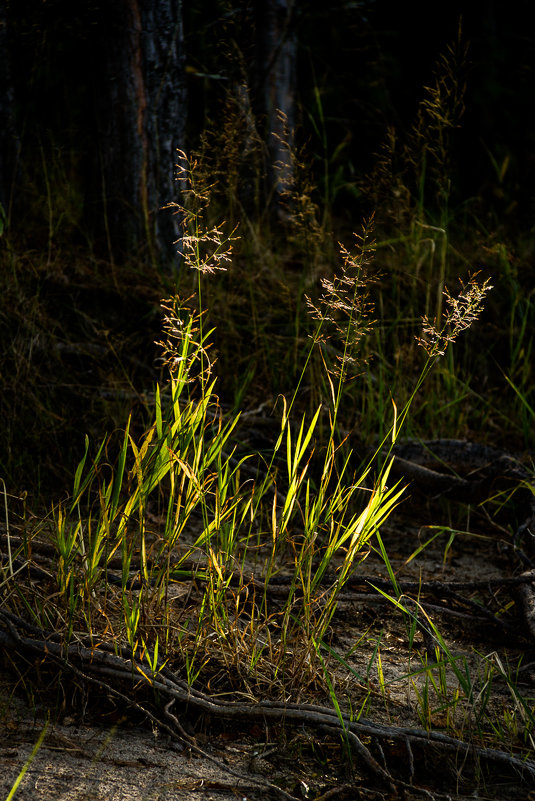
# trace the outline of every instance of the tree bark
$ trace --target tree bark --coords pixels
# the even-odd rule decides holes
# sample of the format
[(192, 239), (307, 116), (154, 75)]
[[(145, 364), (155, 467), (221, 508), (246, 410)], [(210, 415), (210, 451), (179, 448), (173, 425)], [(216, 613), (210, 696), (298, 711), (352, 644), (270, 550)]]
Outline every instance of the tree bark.
[(97, 96), (100, 138), (102, 196), (108, 243), (112, 256), (118, 251), (127, 254), (138, 253), (146, 249), (151, 259), (169, 265), (173, 259), (173, 242), (179, 237), (175, 219), (169, 209), (162, 208), (178, 197), (173, 178), (176, 148), (183, 147), (185, 115), (185, 100), (181, 0), (121, 0), (107, 16), (104, 46), (104, 67), (102, 95)]
[(8, 37), (8, 21), (6, 4), (5, 0), (0, 0), (0, 208), (0, 234), (9, 219), (12, 195), (17, 168), (20, 147), (16, 129), (14, 106), (15, 95), (11, 75), (10, 45)]
[(293, 144), (293, 133), (295, 126), (295, 106), (297, 39), (295, 29), (295, 12), (296, 0), (259, 0), (257, 7), (257, 73), (259, 77), (259, 93), (262, 99), (262, 110), (266, 120), (265, 137), (269, 158), (267, 174), (268, 190), (277, 204), (285, 186), (291, 183), (293, 172), (290, 148)]

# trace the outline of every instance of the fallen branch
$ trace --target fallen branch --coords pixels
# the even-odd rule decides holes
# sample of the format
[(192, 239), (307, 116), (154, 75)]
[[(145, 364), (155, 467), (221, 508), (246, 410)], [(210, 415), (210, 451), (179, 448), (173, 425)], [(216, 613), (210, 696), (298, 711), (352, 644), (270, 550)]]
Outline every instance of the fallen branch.
[[(317, 728), (326, 728), (342, 737), (349, 737), (355, 753), (382, 786), (386, 785), (391, 792), (406, 785), (402, 780), (394, 778), (388, 770), (380, 765), (361, 738), (371, 738), (373, 742), (391, 741), (424, 749), (437, 748), (448, 754), (454, 753), (513, 770), (535, 787), (535, 762), (518, 758), (501, 751), (477, 746), (439, 732), (406, 727), (385, 726), (363, 718), (355, 721), (348, 715), (323, 706), (310, 704), (281, 703), (272, 701), (246, 702), (221, 700), (210, 696), (189, 686), (166, 665), (159, 664), (156, 671), (152, 671), (147, 662), (119, 653), (113, 653), (111, 645), (94, 642), (91, 648), (78, 641), (67, 646), (47, 636), (46, 631), (41, 631), (41, 639), (20, 636), (19, 630), (30, 628), (24, 621), (11, 613), (0, 610), (0, 645), (21, 654), (37, 656), (42, 660), (48, 659), (73, 675), (102, 688), (144, 714), (174, 736), (184, 745), (207, 758), (214, 760), (199, 748), (171, 709), (177, 703), (182, 705), (187, 713), (202, 713), (215, 719), (248, 721), (311, 726)], [(110, 680), (125, 682), (131, 686), (134, 693), (137, 686), (145, 686), (157, 691), (165, 703), (162, 715), (147, 709), (135, 699), (120, 690)], [(290, 795), (275, 786), (267, 783), (272, 790), (289, 799)], [(32, 633), (39, 631), (36, 626), (31, 626)], [(419, 790), (411, 784), (412, 791)]]

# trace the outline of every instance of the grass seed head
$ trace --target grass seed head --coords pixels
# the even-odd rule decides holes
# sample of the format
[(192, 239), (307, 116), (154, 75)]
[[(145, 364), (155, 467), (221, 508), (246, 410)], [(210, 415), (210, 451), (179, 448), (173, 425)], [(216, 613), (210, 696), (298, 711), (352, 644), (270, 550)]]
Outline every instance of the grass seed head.
[(309, 296), (305, 296), (309, 314), (317, 322), (316, 331), (312, 336), (315, 343), (334, 353), (329, 369), (330, 374), (344, 381), (357, 376), (361, 367), (368, 360), (362, 355), (360, 346), (363, 339), (373, 327), (373, 322), (370, 318), (375, 306), (370, 299), (370, 286), (374, 279), (369, 270), (374, 250), (374, 242), (371, 237), (373, 229), (373, 217), (362, 225), (362, 234), (355, 234), (358, 246), (352, 254), (345, 246), (339, 243), (342, 262), (340, 272), (334, 275), (332, 279), (321, 278), (321, 286), (323, 291), (317, 303), (313, 302)]
[(486, 294), (492, 289), (488, 278), (481, 285), (477, 280), (477, 274), (473, 274), (466, 283), (461, 282), (461, 290), (457, 297), (453, 297), (446, 287), (443, 293), (447, 309), (441, 328), (436, 318), (431, 322), (427, 316), (422, 317), (422, 331), (421, 336), (417, 337), (417, 342), (426, 352), (430, 359), (444, 355), (449, 344), (455, 341), (461, 332), (469, 328), (479, 317), (482, 311)]

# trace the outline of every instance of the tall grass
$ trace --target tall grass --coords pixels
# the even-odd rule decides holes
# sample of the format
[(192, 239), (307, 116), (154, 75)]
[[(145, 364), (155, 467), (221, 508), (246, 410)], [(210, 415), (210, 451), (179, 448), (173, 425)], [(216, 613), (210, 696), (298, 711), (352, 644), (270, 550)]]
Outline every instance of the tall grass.
[[(162, 380), (145, 404), (149, 422), (143, 434), (129, 417), (119, 438), (106, 438), (95, 445), (87, 436), (69, 498), (57, 504), (44, 524), (54, 548), (54, 592), (46, 604), (30, 584), (15, 589), (12, 553), (2, 574), (3, 586), (44, 626), (54, 619), (66, 642), (84, 634), (135, 654), (154, 674), (167, 659), (180, 664), (189, 683), (206, 683), (223, 664), (228, 685), (251, 693), (304, 694), (309, 684), (320, 682), (339, 705), (325, 658), (341, 660), (327, 645), (341, 594), (372, 550), (381, 555), (394, 590), (384, 596), (407, 620), (411, 645), (421, 613), (402, 597), (380, 529), (403, 498), (404, 487), (391, 481), (392, 449), (411, 422), (416, 407), (459, 425), (462, 398), (473, 391), (456, 378), (452, 343), (479, 318), (490, 284), (474, 275), (462, 282), (458, 296), (448, 290), (452, 277), (446, 140), (463, 107), (450, 73), (431, 90), (405, 155), (413, 177), (397, 176), (405, 228), (394, 237), (374, 242), (374, 219), (364, 222), (351, 249), (340, 244), (335, 271), (330, 267), (337, 247), (327, 243), (328, 215), (318, 216), (310, 186), (287, 186), (286, 202), (292, 246), (310, 268), (292, 282), (283, 273), (268, 239), (246, 218), (238, 265), (231, 259), (238, 242), (234, 219), (240, 204), (232, 203), (232, 225), (212, 221), (210, 203), (216, 190), (200, 158), (178, 154), (183, 203), (173, 206), (182, 224), (179, 281), (163, 303)], [(472, 704), (475, 684), (432, 621), (425, 621), (437, 647), (436, 663), (419, 666), (409, 677), (425, 726), (443, 711), (452, 727), (458, 725), (459, 696), (447, 699), (449, 673)], [(284, 373), (294, 382), (276, 406), (280, 418), (265, 416), (268, 445), (256, 450), (238, 410), (251, 384), (264, 405)], [(528, 396), (529, 377), (521, 369), (523, 354), (532, 352), (528, 309), (518, 301), (511, 314), (511, 332), (521, 327), (521, 343), (510, 333), (512, 375), (507, 378), (526, 414), (526, 429), (534, 414)], [(223, 348), (215, 322), (243, 309), (245, 335), (254, 345), (254, 365), (248, 361), (252, 348), (235, 353), (236, 336)], [(352, 450), (347, 431), (358, 419), (363, 439), (375, 434), (375, 454), (364, 460)], [(387, 694), (378, 641), (364, 677), (370, 693), (372, 668), (375, 664), (381, 690)], [(529, 715), (511, 682), (516, 714), (502, 723), (512, 727)], [(220, 404), (219, 391), (232, 384), (234, 412)], [(507, 675), (501, 664), (488, 660), (487, 688), (496, 676)], [(433, 120), (434, 145), (423, 140), (424, 118)], [(305, 184), (298, 158), (292, 175)], [(483, 694), (478, 710), (484, 718), (488, 696)], [(432, 214), (427, 212), (430, 181), (433, 188)], [(450, 103), (451, 116), (440, 115), (440, 108)], [(436, 382), (426, 398), (421, 388)]]
[[(197, 295), (184, 302), (177, 293), (162, 304), (164, 337), (160, 344), (167, 382), (155, 388), (151, 424), (141, 437), (135, 437), (128, 419), (116, 459), (110, 463), (107, 438), (93, 453), (87, 437), (83, 456), (76, 469), (71, 497), (54, 508), (49, 535), (55, 548), (56, 602), (67, 640), (86, 630), (94, 640), (111, 637), (114, 643), (156, 666), (157, 656), (182, 659), (189, 682), (199, 680), (213, 652), (250, 681), (285, 693), (290, 686), (299, 688), (325, 671), (319, 645), (327, 636), (341, 593), (372, 547), (383, 549), (380, 528), (402, 498), (403, 487), (390, 481), (391, 451), (408, 417), (414, 398), (450, 343), (478, 317), (489, 285), (470, 278), (456, 298), (445, 291), (446, 312), (440, 324), (425, 317), (419, 342), (425, 352), (424, 364), (411, 394), (399, 411), (393, 400), (377, 455), (361, 464), (350, 448), (338, 418), (347, 392), (366, 366), (361, 346), (373, 327), (373, 219), (364, 224), (352, 252), (341, 245), (340, 266), (332, 278), (322, 278), (319, 299), (305, 298), (309, 313), (309, 345), (293, 395), (282, 399), (282, 416), (274, 432), (270, 457), (259, 460), (254, 451), (238, 457), (236, 449), (239, 414), (224, 415), (219, 403), (210, 339), (214, 331), (205, 325), (202, 308), (203, 281), (229, 264), (236, 231), (224, 234), (225, 225), (209, 225), (206, 215), (211, 189), (197, 180), (196, 163), (180, 153), (186, 203), (177, 207), (184, 233), (178, 243), (184, 266), (196, 274)], [(312, 413), (295, 413), (297, 399), (315, 352), (319, 352), (328, 394)], [(284, 576), (287, 586), (283, 598), (272, 595), (274, 577)], [(200, 587), (194, 600), (180, 590), (186, 581)]]

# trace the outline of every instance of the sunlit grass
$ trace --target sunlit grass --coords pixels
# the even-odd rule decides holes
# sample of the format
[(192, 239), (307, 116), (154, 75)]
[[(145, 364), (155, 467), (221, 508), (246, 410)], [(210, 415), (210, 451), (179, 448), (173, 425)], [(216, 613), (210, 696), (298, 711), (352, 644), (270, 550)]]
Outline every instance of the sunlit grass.
[[(282, 411), (269, 454), (259, 459), (254, 451), (236, 457), (238, 414), (222, 414), (210, 340), (215, 331), (205, 323), (202, 308), (204, 278), (229, 265), (236, 236), (206, 221), (211, 188), (196, 177), (197, 164), (181, 154), (185, 181), (189, 181), (185, 206), (176, 209), (182, 214), (184, 237), (178, 242), (185, 265), (196, 275), (197, 297), (184, 302), (178, 294), (163, 303), (163, 339), (160, 343), (167, 382), (157, 386), (148, 408), (152, 421), (143, 435), (136, 435), (128, 418), (115, 458), (110, 462), (111, 443), (106, 437), (94, 451), (87, 436), (84, 453), (75, 471), (71, 496), (54, 507), (49, 523), (49, 538), (55, 549), (56, 608), (67, 642), (86, 630), (94, 642), (111, 637), (116, 647), (144, 659), (152, 672), (160, 659), (181, 658), (189, 682), (200, 681), (213, 653), (251, 682), (279, 695), (325, 676), (325, 664), (319, 648), (330, 630), (340, 594), (372, 549), (380, 553), (391, 579), (398, 607), (403, 611), (396, 579), (379, 530), (403, 497), (404, 486), (391, 482), (392, 452), (423, 384), (453, 341), (478, 318), (489, 283), (470, 278), (456, 298), (445, 289), (446, 315), (433, 323), (425, 316), (419, 343), (426, 355), (411, 392), (399, 410), (393, 398), (384, 410), (383, 435), (375, 453), (360, 466), (341, 427), (341, 409), (346, 396), (367, 366), (368, 357), (364, 344), (374, 325), (372, 220), (365, 223), (352, 252), (341, 245), (340, 265), (332, 279), (321, 278), (322, 294), (316, 299), (307, 298), (309, 342), (293, 394), (281, 400)], [(327, 395), (311, 414), (297, 410), (299, 394), (318, 355)], [(187, 579), (200, 584), (194, 601), (181, 605), (174, 592)], [(285, 597), (273, 600), (269, 587), (283, 567), (288, 581)], [(375, 653), (380, 685), (384, 688), (380, 649)], [(25, 598), (24, 604), (35, 609), (35, 599)]]
[[(0, 588), (6, 603), (68, 643), (88, 635), (95, 648), (103, 642), (137, 658), (136, 669), (150, 679), (171, 659), (191, 685), (209, 686), (214, 674), (225, 672), (225, 690), (258, 697), (304, 698), (311, 686), (329, 696), (344, 728), (342, 709), (349, 705), (357, 720), (378, 696), (388, 710), (393, 685), (403, 685), (423, 728), (442, 727), (460, 736), (533, 746), (533, 701), (519, 689), (518, 671), (496, 654), (477, 655), (476, 667), (454, 649), (419, 600), (404, 595), (381, 529), (404, 497), (404, 487), (391, 479), (393, 448), (408, 431), (463, 432), (479, 426), (483, 436), (492, 436), (492, 423), (505, 421), (531, 441), (533, 417), (529, 364), (532, 347), (531, 309), (506, 252), (498, 255), (512, 305), (507, 324), (508, 369), (504, 377), (515, 403), (504, 406), (474, 381), (469, 358), (449, 346), (481, 316), (491, 280), (468, 274), (456, 295), (452, 284), (464, 261), (453, 246), (441, 151), (432, 181), (440, 202), (431, 215), (426, 206), (429, 173), (416, 174), (417, 197), (401, 186), (409, 228), (374, 242), (374, 219), (364, 222), (351, 247), (337, 247), (328, 233), (329, 214), (318, 215), (310, 192), (288, 187), (289, 246), (275, 245), (275, 237), (257, 221), (245, 220), (239, 232), (232, 226), (213, 221), (209, 207), (214, 187), (203, 163), (180, 152), (180, 177), (185, 187), (183, 204), (174, 206), (183, 221), (183, 237), (176, 243), (182, 265), (178, 283), (166, 278), (168, 300), (162, 301), (161, 380), (142, 396), (143, 413), (126, 414), (112, 437), (79, 436), (83, 454), (63, 469), (73, 476), (71, 491), (36, 523), (24, 524), (21, 545), (11, 537), (8, 490), (3, 483), (7, 556), (2, 549)], [(382, 636), (362, 635), (353, 646), (370, 654), (360, 673), (329, 644), (342, 595), (371, 553), (379, 556), (392, 588), (376, 590), (405, 627), (408, 669), (392, 681), (385, 668)], [(13, 340), (8, 365), (16, 392), (28, 385), (33, 424), (43, 412), (39, 373), (19, 340)], [(53, 548), (46, 593), (21, 574), (34, 560), (30, 542), (37, 536)], [(407, 566), (443, 535), (443, 564), (457, 539), (478, 536), (453, 526), (427, 526), (427, 537), (405, 560)], [(38, 301), (11, 320), (37, 347), (51, 322)], [(239, 414), (252, 406), (271, 416), (258, 450)], [(500, 682), (508, 687), (511, 702), (495, 714), (492, 689)], [(434, 649), (414, 657), (416, 638), (423, 628)], [(347, 677), (359, 682), (360, 703), (340, 688)], [(521, 485), (489, 500), (496, 507), (507, 503)], [(15, 449), (17, 421), (11, 408), (9, 450)], [(283, 595), (272, 592), (276, 579), (285, 579)], [(440, 130), (437, 105), (427, 107)], [(358, 438), (367, 458), (353, 448)], [(14, 268), (23, 295), (22, 271)], [(46, 270), (52, 268), (50, 239)]]

